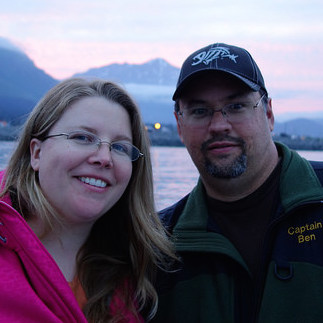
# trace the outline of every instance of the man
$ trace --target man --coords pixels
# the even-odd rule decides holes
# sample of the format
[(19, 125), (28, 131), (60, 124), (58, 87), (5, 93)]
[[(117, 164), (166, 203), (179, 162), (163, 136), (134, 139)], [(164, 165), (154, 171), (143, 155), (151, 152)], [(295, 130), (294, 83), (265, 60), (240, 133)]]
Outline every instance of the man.
[(280, 143), (274, 143), (271, 135), (274, 125), (272, 101), (268, 96), (262, 74), (250, 54), (242, 48), (220, 43), (207, 46), (190, 55), (183, 64), (174, 96), (176, 117), (179, 135), (201, 175), (197, 185), (190, 194), (174, 205), (161, 212), (161, 217), (173, 236), (176, 249), (181, 260), (175, 271), (161, 275), (158, 279), (160, 303), (154, 322), (247, 322), (323, 322), (323, 190), (322, 185), (323, 163), (310, 163)]

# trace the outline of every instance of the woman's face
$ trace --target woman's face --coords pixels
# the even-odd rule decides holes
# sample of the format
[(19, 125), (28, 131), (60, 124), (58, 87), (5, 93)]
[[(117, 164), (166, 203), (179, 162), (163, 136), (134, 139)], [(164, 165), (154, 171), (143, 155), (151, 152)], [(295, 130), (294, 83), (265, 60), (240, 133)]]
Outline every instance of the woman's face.
[(132, 172), (132, 160), (109, 151), (109, 146), (106, 142), (112, 142), (119, 141), (132, 143), (132, 133), (129, 115), (125, 109), (120, 105), (101, 97), (85, 97), (68, 107), (57, 123), (51, 129), (48, 135), (52, 135), (77, 131), (85, 131), (95, 135), (105, 142), (98, 146), (90, 146), (77, 143), (63, 135), (49, 138), (43, 141), (33, 138), (30, 145), (31, 155), (31, 167), (38, 172), (39, 181), (42, 191), (50, 203), (67, 222), (72, 224), (81, 223), (93, 223), (110, 209), (120, 198), (128, 185)]

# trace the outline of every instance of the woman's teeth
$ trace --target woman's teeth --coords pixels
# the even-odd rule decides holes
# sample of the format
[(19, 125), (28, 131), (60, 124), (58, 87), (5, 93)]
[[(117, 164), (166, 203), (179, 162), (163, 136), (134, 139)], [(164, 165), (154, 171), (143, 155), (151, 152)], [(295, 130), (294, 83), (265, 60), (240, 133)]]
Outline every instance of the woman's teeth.
[(99, 179), (92, 178), (86, 177), (80, 177), (79, 179), (83, 182), (90, 185), (97, 187), (103, 188), (107, 186), (107, 183)]

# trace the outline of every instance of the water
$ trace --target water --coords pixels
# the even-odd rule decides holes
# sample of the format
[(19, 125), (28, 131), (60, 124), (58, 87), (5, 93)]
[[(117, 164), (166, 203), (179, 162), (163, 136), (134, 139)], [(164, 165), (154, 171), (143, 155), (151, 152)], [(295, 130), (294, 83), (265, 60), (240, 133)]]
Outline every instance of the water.
[[(152, 152), (152, 160), (154, 177), (155, 195), (157, 209), (159, 210), (171, 205), (191, 191), (196, 184), (198, 177), (198, 173), (186, 149), (182, 147), (152, 147), (151, 154)], [(298, 151), (300, 155), (309, 160), (318, 161), (323, 161), (323, 151)]]
[(198, 173), (186, 149), (182, 147), (152, 147), (151, 151), (153, 168), (154, 182), (154, 186), (156, 205), (158, 210), (170, 205), (177, 201), (191, 191), (198, 179)]
[(4, 169), (10, 157), (12, 151), (15, 146), (15, 142), (9, 141), (0, 141), (0, 170)]
[[(152, 147), (151, 151), (153, 168), (155, 192), (156, 206), (158, 210), (170, 205), (177, 201), (185, 195), (190, 192), (197, 182), (198, 177), (198, 173), (185, 148), (181, 147)], [(5, 168), (15, 143), (13, 142), (0, 141), (0, 169)], [(323, 151), (299, 151), (300, 154), (307, 159), (312, 160), (323, 161)]]

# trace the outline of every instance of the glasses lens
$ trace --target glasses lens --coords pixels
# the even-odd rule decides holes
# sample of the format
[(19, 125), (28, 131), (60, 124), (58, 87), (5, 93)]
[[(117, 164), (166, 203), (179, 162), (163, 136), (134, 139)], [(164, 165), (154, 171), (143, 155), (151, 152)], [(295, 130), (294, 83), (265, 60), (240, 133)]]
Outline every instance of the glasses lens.
[(234, 123), (238, 123), (244, 121), (248, 113), (249, 107), (239, 103), (235, 104), (230, 104), (224, 107), (223, 110), (225, 117), (226, 115), (227, 120)]
[(81, 132), (72, 132), (68, 135), (67, 139), (71, 140), (77, 144), (88, 145), (96, 144), (98, 141), (97, 137), (93, 134), (85, 132), (79, 131)]
[(115, 152), (116, 154), (120, 156), (124, 156), (128, 158), (132, 161), (134, 161), (138, 159), (140, 155), (140, 152), (136, 147), (129, 143), (120, 142), (116, 142), (111, 144), (111, 151)]
[(222, 109), (202, 108), (192, 110), (185, 110), (180, 113), (185, 123), (186, 123), (190, 126), (195, 127), (203, 127), (209, 125), (215, 113), (221, 113), (223, 117), (226, 120), (232, 123), (241, 123), (245, 121), (250, 117), (253, 110), (252, 108), (252, 104), (233, 103), (225, 106)]
[(185, 110), (180, 112), (180, 114), (183, 118), (184, 122), (191, 126), (195, 126), (198, 127), (207, 124), (212, 117), (213, 113), (213, 111), (214, 110), (201, 107), (196, 107), (198, 108), (186, 109)]
[(108, 145), (110, 150), (114, 155), (115, 157), (119, 157), (133, 161), (137, 160), (142, 155), (138, 148), (134, 146), (128, 142), (114, 142), (110, 144), (109, 142), (100, 140), (101, 139), (94, 134), (82, 131), (76, 131), (68, 134), (58, 134), (61, 135), (66, 135), (68, 140), (78, 145), (82, 145), (86, 149), (96, 149), (101, 146), (102, 142)]

